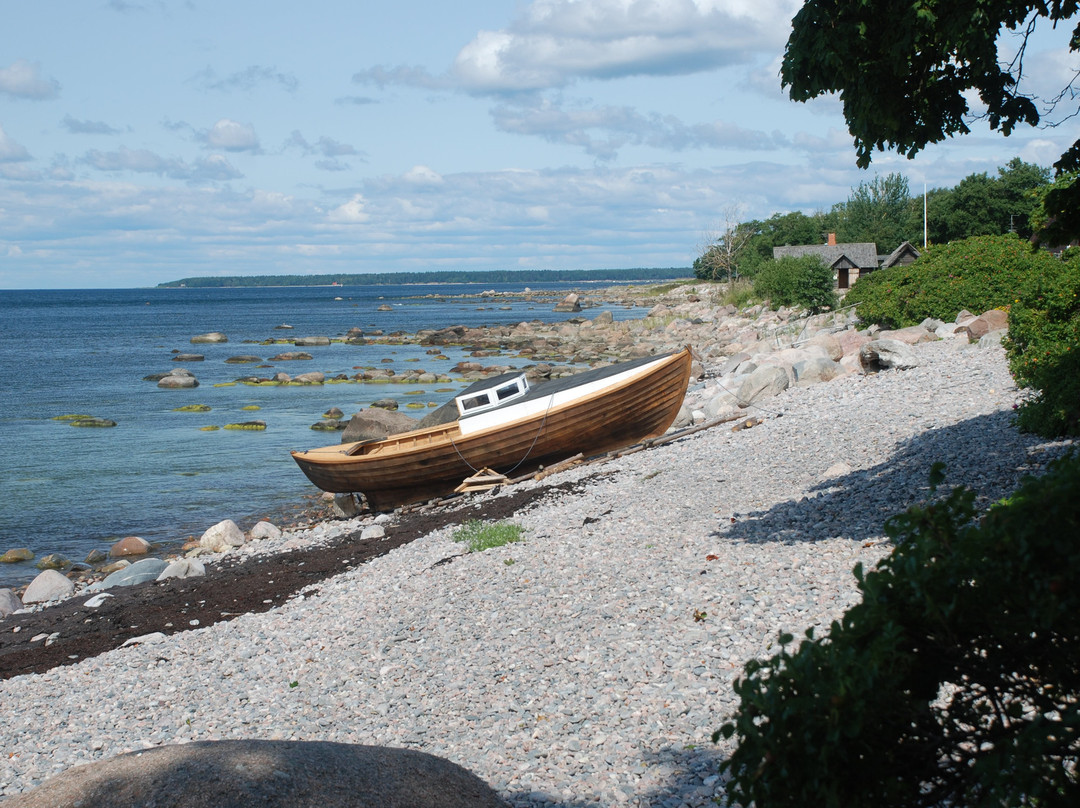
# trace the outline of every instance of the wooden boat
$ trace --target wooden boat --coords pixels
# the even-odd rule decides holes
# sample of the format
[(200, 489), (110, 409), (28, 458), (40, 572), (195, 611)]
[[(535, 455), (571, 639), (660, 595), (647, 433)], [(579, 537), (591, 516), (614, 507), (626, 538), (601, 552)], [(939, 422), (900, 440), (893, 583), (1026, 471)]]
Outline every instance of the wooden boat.
[(340, 444), (291, 454), (304, 473), (318, 488), (335, 493), (363, 492), (371, 509), (382, 510), (452, 492), (461, 481), (483, 468), (506, 474), (526, 472), (579, 454), (596, 455), (663, 434), (675, 419), (686, 394), (692, 359), (690, 347), (678, 353), (630, 361), (531, 386), (524, 374), (505, 375), (470, 388), (456, 399), (460, 417), (451, 423), (402, 433), (382, 439)]

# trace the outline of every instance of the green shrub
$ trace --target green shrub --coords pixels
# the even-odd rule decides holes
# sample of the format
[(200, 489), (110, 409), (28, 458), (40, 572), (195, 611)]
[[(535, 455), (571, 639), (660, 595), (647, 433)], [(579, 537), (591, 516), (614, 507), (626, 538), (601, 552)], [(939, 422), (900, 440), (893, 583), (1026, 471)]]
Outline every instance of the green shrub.
[(469, 552), (478, 552), (489, 549), (520, 541), (524, 530), (522, 526), (507, 522), (485, 523), (475, 520), (468, 520), (452, 534), (452, 540), (465, 543)]
[(769, 300), (774, 307), (787, 306), (803, 306), (814, 313), (835, 307), (836, 299), (833, 271), (816, 256), (787, 257), (762, 263), (754, 278), (753, 291), (757, 297)]
[(1052, 269), (1033, 276), (1014, 300), (1009, 315), (1009, 334), (1005, 341), (1012, 373), (1018, 385), (1035, 390), (1034, 396), (1022, 405), (1018, 414), (1019, 428), (1046, 436), (1080, 435), (1080, 249), (1066, 253), (1066, 260), (1057, 263)]
[(726, 288), (722, 298), (717, 302), (721, 305), (732, 305), (739, 310), (746, 307), (755, 299), (754, 284), (749, 278), (739, 278), (726, 284)]
[(932, 245), (911, 265), (882, 269), (858, 279), (845, 298), (845, 304), (858, 304), (857, 314), (863, 322), (879, 324), (888, 328), (899, 328), (917, 324), (929, 317), (951, 322), (960, 311), (966, 309), (976, 314), (995, 308), (1006, 308), (1013, 303), (1028, 277), (1052, 269), (1058, 261), (1047, 253), (1033, 251), (1029, 243), (1010, 233), (1003, 236), (980, 236), (941, 245)]
[(1074, 456), (1056, 464), (1040, 479), (1027, 478), (1012, 498), (991, 508), (978, 523), (971, 490), (957, 489), (935, 504), (911, 509), (886, 523), (896, 547), (870, 574), (854, 568), (862, 598), (819, 639), (810, 630), (798, 650), (790, 650), (792, 635), (781, 636), (782, 651), (768, 660), (749, 662), (735, 688), (742, 701), (738, 716), (713, 736), (738, 736), (738, 747), (723, 767), (732, 774), (728, 796), (748, 806), (810, 806), (1070, 806), (1080, 804), (1080, 556), (1080, 459)]

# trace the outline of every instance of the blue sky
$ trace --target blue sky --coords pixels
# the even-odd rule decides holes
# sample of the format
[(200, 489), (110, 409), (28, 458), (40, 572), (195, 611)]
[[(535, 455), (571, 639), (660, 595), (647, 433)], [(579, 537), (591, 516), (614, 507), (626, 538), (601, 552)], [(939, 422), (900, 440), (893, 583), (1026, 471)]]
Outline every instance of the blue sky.
[[(876, 173), (903, 171), (914, 189), (952, 185), (974, 171), (992, 171), (1015, 156), (1047, 166), (1075, 139), (1075, 126), (1019, 131), (1007, 140), (976, 125), (973, 134), (930, 148), (913, 161), (886, 154), (860, 172), (836, 99), (794, 105), (779, 89), (779, 62), (798, 0), (479, 0), (458, 4), (433, 0), (277, 2), (273, 0), (0, 0), (0, 288), (136, 287), (194, 275), (400, 271), (687, 266), (732, 210), (742, 219), (827, 208)], [(1028, 52), (1025, 64), (1051, 94), (1077, 66), (1062, 58), (1064, 47), (1047, 36), (1048, 50)]]

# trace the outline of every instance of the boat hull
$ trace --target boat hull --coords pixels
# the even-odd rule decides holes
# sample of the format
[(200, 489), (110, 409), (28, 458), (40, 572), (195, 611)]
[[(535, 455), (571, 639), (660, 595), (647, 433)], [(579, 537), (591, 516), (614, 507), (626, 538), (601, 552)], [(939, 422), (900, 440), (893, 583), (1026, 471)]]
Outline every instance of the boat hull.
[(600, 454), (663, 434), (674, 420), (683, 401), (689, 379), (692, 358), (689, 348), (650, 365), (613, 387), (526, 417), (464, 436), (457, 423), (395, 435), (383, 440), (332, 446), (291, 454), (303, 472), (318, 488), (335, 493), (363, 492), (371, 508), (382, 510), (448, 493), (466, 478), (483, 467), (508, 475), (530, 471), (581, 453), (587, 456)]

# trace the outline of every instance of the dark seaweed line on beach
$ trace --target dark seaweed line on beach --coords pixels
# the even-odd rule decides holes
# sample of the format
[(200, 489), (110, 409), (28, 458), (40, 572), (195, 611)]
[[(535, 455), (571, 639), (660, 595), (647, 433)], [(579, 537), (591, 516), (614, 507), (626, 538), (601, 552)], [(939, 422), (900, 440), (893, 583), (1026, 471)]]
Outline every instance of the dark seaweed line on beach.
[[(261, 613), (282, 605), (302, 590), (409, 543), (436, 530), (474, 518), (505, 519), (545, 496), (566, 491), (579, 483), (533, 487), (473, 503), (401, 514), (382, 539), (360, 541), (358, 529), (329, 544), (230, 562), (228, 558), (207, 567), (206, 577), (170, 580), (108, 590), (113, 596), (96, 608), (85, 607), (89, 592), (33, 613), (12, 615), (0, 621), (0, 680), (77, 663), (122, 646), (128, 640), (157, 632), (167, 635), (208, 626), (246, 614)], [(57, 634), (50, 644), (34, 637)]]

